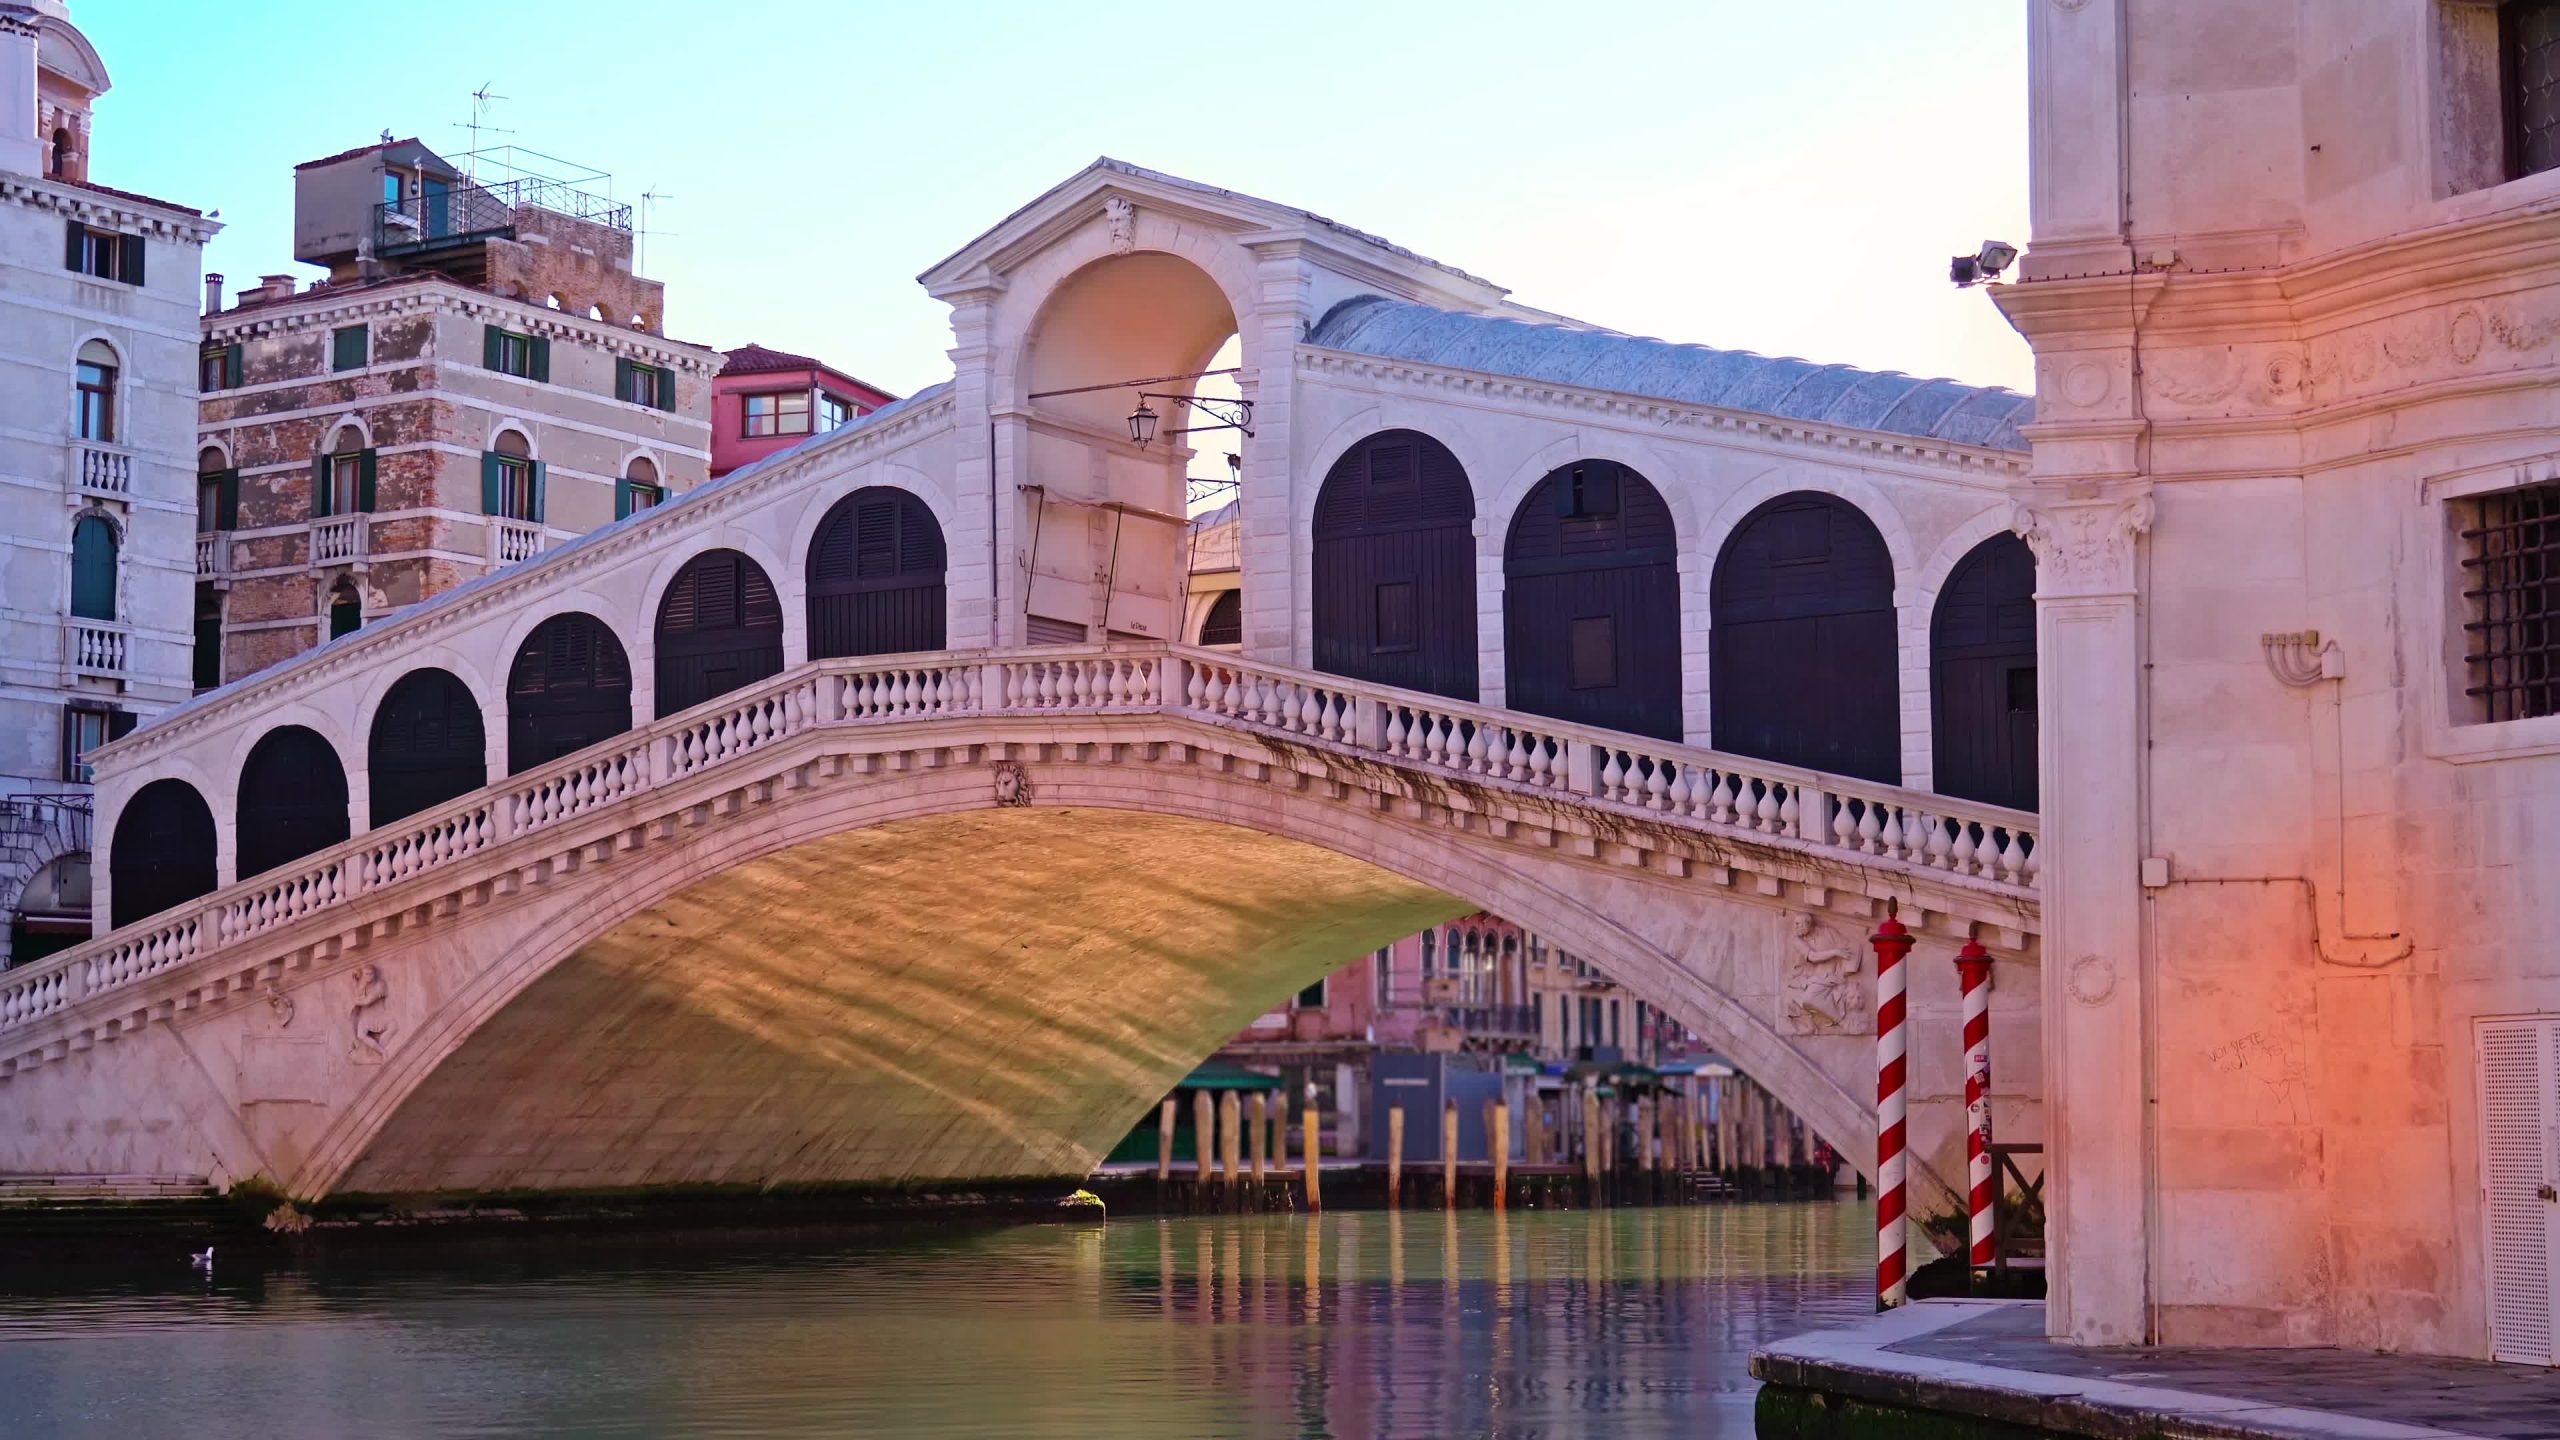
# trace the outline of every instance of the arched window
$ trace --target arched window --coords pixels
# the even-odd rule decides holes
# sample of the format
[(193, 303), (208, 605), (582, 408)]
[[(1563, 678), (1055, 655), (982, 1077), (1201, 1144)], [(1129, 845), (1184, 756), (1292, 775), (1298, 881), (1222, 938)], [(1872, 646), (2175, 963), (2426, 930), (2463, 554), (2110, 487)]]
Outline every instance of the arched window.
[(501, 432), (492, 443), (492, 449), (483, 455), (483, 505), (485, 514), (537, 524), (543, 520), (542, 466), (531, 457), (530, 444), (520, 432), (511, 429)]
[(1747, 516), (1722, 548), (1711, 582), (1711, 723), (1715, 748), (1821, 771), (1891, 784), (1900, 780), (1898, 672), (1891, 558), (1876, 527), (1852, 505), (1826, 493), (1796, 492), (1767, 502)]
[(737, 550), (715, 549), (694, 557), (678, 573), (661, 599), (656, 618), (656, 703), (659, 716), (671, 715), (779, 672), (783, 665), (781, 616), (774, 586), (760, 566)]
[(1331, 467), (1317, 498), (1311, 536), (1313, 659), (1320, 671), (1471, 701), (1478, 697), (1473, 492), (1455, 456), (1442, 443), (1413, 430), (1391, 430), (1363, 439)]
[(125, 804), (117, 819), (110, 845), (111, 925), (121, 927), (213, 892), (217, 888), (215, 825), (209, 808), (195, 788), (178, 779), (159, 779), (146, 784)]
[(1675, 525), (1656, 487), (1631, 468), (1608, 460), (1584, 460), (1556, 469), (1534, 486), (1512, 518), (1504, 553), (1506, 704), (1521, 711), (1675, 741), (1683, 738), (1682, 679)]
[(116, 352), (102, 340), (91, 340), (83, 344), (76, 356), (74, 430), (76, 438), (112, 443), (117, 436), (116, 392), (119, 369)]
[(1221, 593), (1213, 600), (1203, 621), (1198, 643), (1203, 646), (1238, 646), (1241, 642), (1241, 591), (1229, 590)]
[(331, 590), (327, 618), (329, 638), (334, 639), (353, 632), (361, 627), (363, 622), (362, 599), (350, 581), (341, 578)]
[(208, 445), (200, 450), (198, 460), (197, 508), (198, 534), (211, 534), (237, 529), (237, 476), (220, 448)]
[(356, 514), (374, 509), (376, 478), (375, 452), (366, 445), (363, 432), (353, 424), (341, 426), (333, 436), (328, 451), (315, 459), (311, 513), (315, 518)]
[(74, 147), (73, 135), (68, 127), (57, 127), (53, 132), (48, 174), (56, 178), (70, 178)]
[(375, 714), (368, 741), (369, 821), (376, 828), (466, 794), (487, 784), (484, 725), (479, 701), (459, 678), (443, 669), (425, 668), (405, 674), (389, 688)]
[(338, 844), (349, 837), (348, 789), (343, 768), (330, 742), (308, 727), (287, 724), (267, 732), (250, 751), (241, 771), (236, 816), (236, 878), (244, 880)]
[(943, 649), (946, 643), (945, 543), (938, 524), (921, 499), (894, 486), (861, 488), (836, 502), (819, 525), (807, 561), (807, 616), (811, 659)]
[(2016, 534), (2002, 533), (1978, 545), (1955, 566), (1941, 592), (1931, 621), (1931, 679), (1934, 787), (1939, 793), (2032, 811), (2038, 804), (2035, 564), (2031, 549)]
[(638, 511), (651, 508), (663, 502), (665, 495), (658, 468), (648, 457), (635, 457), (629, 462), (624, 476), (616, 485), (616, 518), (620, 519)]
[(1434, 971), (1436, 957), (1436, 931), (1426, 930), (1420, 935), (1420, 972), (1427, 977)]
[(99, 513), (81, 515), (74, 523), (72, 538), (72, 582), (70, 610), (74, 617), (105, 621), (117, 619), (118, 561), (119, 542), (115, 524)]
[(547, 619), (529, 635), (513, 659), (508, 684), (509, 774), (519, 773), (628, 731), (631, 727), (631, 672), (625, 648), (607, 625), (592, 616), (574, 612)]

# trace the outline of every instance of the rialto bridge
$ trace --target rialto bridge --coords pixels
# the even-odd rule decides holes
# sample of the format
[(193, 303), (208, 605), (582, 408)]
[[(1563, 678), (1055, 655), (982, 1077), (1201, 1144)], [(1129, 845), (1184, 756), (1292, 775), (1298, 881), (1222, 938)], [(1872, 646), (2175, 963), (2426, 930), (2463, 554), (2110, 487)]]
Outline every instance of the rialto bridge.
[[(1307, 213), (1104, 161), (1043, 195), (922, 277), (954, 309), (954, 379), (825, 436), (201, 697), (97, 752), (100, 936), (0, 978), (0, 1171), (265, 1177), (294, 1194), (1078, 1175), (1198, 1058), (1279, 997), (1391, 938), (1476, 907), (1521, 921), (1657, 999), (1863, 1162), (1875, 1087), (1863, 939), (1891, 900), (1916, 928), (1913, 1133), (1923, 1194), (1962, 1171), (1952, 949), (1978, 938), (1999, 956), (2000, 1124), (2024, 1140), (2039, 1129), (2034, 560), (2009, 525), (2027, 402), (2012, 394), (1627, 337), (1511, 305), (1497, 286)], [(1231, 340), (1251, 420), (1238, 448), (1240, 644), (1185, 644), (1184, 403), (1151, 445), (1126, 420), (1143, 394), (1187, 395)]]

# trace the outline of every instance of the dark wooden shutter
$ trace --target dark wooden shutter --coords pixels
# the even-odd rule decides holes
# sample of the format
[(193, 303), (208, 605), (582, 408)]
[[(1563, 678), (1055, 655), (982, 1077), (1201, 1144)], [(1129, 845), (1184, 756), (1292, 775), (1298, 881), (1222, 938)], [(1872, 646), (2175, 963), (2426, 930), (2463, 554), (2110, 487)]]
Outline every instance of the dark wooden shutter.
[(1615, 462), (1591, 458), (1553, 470), (1524, 498), (1507, 531), (1504, 551), (1506, 703), (1515, 709), (1668, 740), (1683, 739), (1681, 628), (1675, 527), (1667, 505), (1647, 479)]
[(663, 411), (672, 411), (676, 409), (675, 390), (675, 372), (670, 368), (661, 367), (657, 371), (657, 384), (656, 397), (657, 407)]
[(324, 452), (313, 461), (310, 514), (314, 518), (324, 518), (331, 514), (330, 503), (330, 455)]
[(875, 485), (838, 499), (823, 519), (809, 553), (807, 610), (812, 658), (892, 653), (943, 648), (947, 627), (946, 550), (940, 527), (922, 501), (907, 491)]
[(1826, 494), (1799, 492), (1772, 499), (1744, 518), (1719, 554), (1711, 583), (1711, 676), (1713, 744), (1717, 749), (1894, 785), (1901, 781), (1898, 653), (1891, 556), (1875, 527), (1853, 505)]
[(509, 774), (519, 773), (630, 730), (630, 671), (626, 652), (613, 632), (593, 616), (574, 612), (546, 620), (525, 640), (511, 667), (508, 686)]
[(71, 611), (75, 617), (106, 621), (116, 620), (117, 578), (117, 543), (111, 522), (95, 514), (79, 517), (74, 526)]
[(615, 481), (615, 517), (617, 521), (627, 518), (633, 511), (634, 494), (631, 481), (625, 478)]
[(219, 472), (217, 479), (217, 529), (227, 532), (236, 529), (238, 525), (239, 487), (239, 471), (235, 468)]
[(124, 235), (118, 237), (121, 248), (119, 279), (138, 288), (145, 284), (145, 259), (147, 243), (142, 235)]
[(1314, 662), (1318, 670), (1469, 700), (1478, 697), (1473, 491), (1455, 456), (1441, 443), (1416, 431), (1394, 430), (1370, 436), (1351, 448), (1328, 472), (1315, 507), (1311, 544)]
[(110, 742), (121, 738), (132, 732), (136, 726), (138, 718), (135, 714), (119, 709), (108, 712), (107, 737)]
[(245, 353), (243, 344), (233, 343), (224, 348), (224, 375), (226, 388), (236, 388), (244, 383), (244, 369)]
[(633, 374), (637, 367), (635, 362), (625, 357), (616, 357), (615, 364), (614, 397), (628, 402), (634, 399)]
[(470, 793), (486, 783), (485, 733), (479, 702), (466, 685), (448, 671), (422, 668), (402, 676), (386, 694), (371, 727), (368, 752), (371, 823), (378, 827)]
[(544, 337), (532, 337), (529, 342), (529, 361), (528, 378), (540, 382), (549, 382), (551, 341)]
[(110, 842), (108, 865), (112, 895), (110, 923), (119, 928), (209, 894), (216, 888), (215, 828), (212, 814), (199, 793), (183, 781), (162, 778), (141, 787), (118, 815)]
[(499, 370), (502, 366), (502, 339), (504, 332), (495, 324), (484, 324), (483, 345), (483, 358), (484, 368)]
[(377, 475), (378, 471), (377, 450), (368, 448), (359, 453), (359, 492), (357, 500), (357, 509), (369, 513), (375, 510), (377, 505)]
[(66, 237), (65, 264), (67, 269), (81, 273), (87, 273), (87, 229), (80, 221), (73, 219), (66, 222)]
[(306, 727), (286, 724), (268, 732), (252, 748), (240, 771), (235, 843), (237, 878), (244, 880), (336, 845), (349, 837), (348, 791), (343, 764), (326, 739)]
[(662, 599), (655, 625), (658, 715), (671, 715), (779, 672), (782, 666), (782, 629), (779, 599), (769, 578), (753, 560), (737, 551), (721, 549), (698, 555), (681, 570)]
[(503, 460), (497, 452), (484, 452), (481, 459), (482, 503), (484, 515), (496, 516), (502, 514), (501, 486), (503, 477)]
[(1939, 793), (2032, 811), (2038, 803), (2035, 571), (2032, 550), (2014, 534), (2002, 534), (1980, 544), (1957, 564), (1940, 593), (1931, 622), (1931, 687), (1933, 788)]
[(528, 462), (530, 478), (528, 514), (523, 518), (530, 522), (538, 524), (543, 523), (545, 518), (545, 496), (547, 476), (547, 466), (545, 462), (534, 460)]

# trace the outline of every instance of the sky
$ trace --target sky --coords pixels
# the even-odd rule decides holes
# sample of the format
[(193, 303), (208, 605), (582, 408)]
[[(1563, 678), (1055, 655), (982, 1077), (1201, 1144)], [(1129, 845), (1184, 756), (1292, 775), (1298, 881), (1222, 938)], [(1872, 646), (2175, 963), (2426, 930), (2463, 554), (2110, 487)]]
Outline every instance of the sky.
[(1635, 334), (2027, 388), (2030, 354), (1985, 296), (1947, 283), (1947, 257), (2026, 234), (2025, 14), (2018, 0), (1592, 0), (1552, 3), (1297, 0), (1284, 6), (734, 0), (711, 6), (655, 0), (438, 0), (431, 5), (254, 0), (73, 0), (72, 16), (102, 52), (114, 83), (95, 120), (93, 179), (222, 214), (206, 263), (238, 288), (266, 272), (319, 273), (290, 261), (292, 166), (394, 133), (458, 155), (475, 89), (495, 91), (483, 143), (514, 143), (611, 173), (618, 200), (654, 191), (642, 272), (667, 284), (667, 333), (724, 349), (751, 341), (810, 354), (901, 395), (947, 375), (948, 315), (912, 278), (1099, 154), (1321, 213), (1511, 288), (1515, 301)]

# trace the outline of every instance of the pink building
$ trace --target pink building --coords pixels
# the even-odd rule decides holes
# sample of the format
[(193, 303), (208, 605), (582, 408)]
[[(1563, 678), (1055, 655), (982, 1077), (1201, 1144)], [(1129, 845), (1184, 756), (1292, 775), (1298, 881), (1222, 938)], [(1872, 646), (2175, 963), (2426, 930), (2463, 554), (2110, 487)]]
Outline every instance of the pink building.
[(725, 364), (713, 382), (712, 479), (882, 407), (898, 397), (807, 356), (783, 352), (752, 343), (724, 352)]

